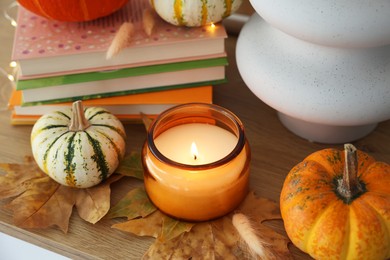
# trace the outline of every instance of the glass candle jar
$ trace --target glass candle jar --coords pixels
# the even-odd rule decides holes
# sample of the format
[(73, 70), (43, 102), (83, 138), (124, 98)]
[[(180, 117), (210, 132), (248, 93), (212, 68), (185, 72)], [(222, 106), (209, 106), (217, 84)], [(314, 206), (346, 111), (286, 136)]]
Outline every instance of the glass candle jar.
[(234, 210), (247, 195), (249, 178), (249, 168), (251, 156), (249, 145), (245, 136), (243, 124), (233, 113), (217, 105), (198, 103), (192, 103), (177, 106), (167, 110), (158, 116), (150, 126), (142, 153), (145, 189), (151, 201), (164, 213), (175, 218), (190, 221), (201, 221), (210, 220), (224, 215)]

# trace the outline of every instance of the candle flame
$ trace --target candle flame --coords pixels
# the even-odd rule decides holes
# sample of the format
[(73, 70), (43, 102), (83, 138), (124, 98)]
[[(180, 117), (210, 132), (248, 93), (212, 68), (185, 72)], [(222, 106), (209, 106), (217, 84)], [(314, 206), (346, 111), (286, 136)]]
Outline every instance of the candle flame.
[(193, 156), (195, 161), (197, 159), (198, 155), (198, 150), (196, 145), (195, 142), (192, 142), (191, 147), (191, 153)]
[(213, 23), (211, 23), (210, 26), (211, 28), (215, 28), (216, 25)]

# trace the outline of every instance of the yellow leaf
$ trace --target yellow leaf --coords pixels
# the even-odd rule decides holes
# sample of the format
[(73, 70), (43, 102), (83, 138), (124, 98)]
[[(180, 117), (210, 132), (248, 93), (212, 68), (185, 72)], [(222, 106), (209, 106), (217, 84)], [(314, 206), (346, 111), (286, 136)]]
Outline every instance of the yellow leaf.
[(157, 238), (160, 235), (162, 226), (163, 219), (164, 215), (159, 211), (156, 211), (144, 218), (137, 219), (128, 221), (126, 222), (115, 224), (111, 227), (117, 229), (118, 229), (122, 231), (129, 232), (139, 236), (148, 236)]
[(79, 216), (83, 219), (93, 224), (97, 223), (100, 219), (106, 215), (110, 208), (110, 195), (111, 191), (110, 188), (110, 184), (120, 179), (123, 176), (117, 175), (112, 175), (109, 179), (97, 186), (91, 188), (85, 189), (77, 189), (76, 192), (76, 203), (75, 203)]

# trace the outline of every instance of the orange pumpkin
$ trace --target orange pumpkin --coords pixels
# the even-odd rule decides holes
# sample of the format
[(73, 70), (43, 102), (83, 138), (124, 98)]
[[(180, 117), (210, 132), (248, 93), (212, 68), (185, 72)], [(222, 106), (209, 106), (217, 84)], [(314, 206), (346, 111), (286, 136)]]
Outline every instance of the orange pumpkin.
[(383, 162), (377, 162), (374, 158), (363, 152), (357, 150), (354, 146), (347, 144), (344, 151), (329, 149), (318, 151), (310, 155), (292, 169), (286, 178), (281, 192), (280, 201), (281, 212), (286, 231), (293, 244), (316, 259), (390, 259), (390, 165)]
[(87, 21), (91, 20), (108, 15), (114, 12), (119, 9), (126, 4), (129, 0), (102, 0), (98, 1), (92, 0), (45, 0), (18, 0), (19, 4), (28, 10), (36, 14), (52, 20), (64, 21), (71, 22), (76, 22)]

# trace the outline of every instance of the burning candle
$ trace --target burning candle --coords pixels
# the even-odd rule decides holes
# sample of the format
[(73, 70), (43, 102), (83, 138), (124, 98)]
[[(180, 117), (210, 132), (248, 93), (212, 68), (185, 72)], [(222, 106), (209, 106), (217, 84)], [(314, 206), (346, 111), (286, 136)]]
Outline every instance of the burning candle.
[(173, 127), (164, 132), (155, 139), (154, 142), (158, 150), (166, 157), (176, 162), (191, 165), (197, 165), (211, 163), (221, 159), (226, 156), (233, 150), (237, 143), (238, 139), (235, 135), (228, 131), (214, 125), (198, 123), (191, 123)]
[(192, 221), (200, 221), (213, 219), (225, 215), (237, 207), (247, 194), (249, 174), (250, 150), (244, 134), (243, 126), (239, 119), (231, 112), (221, 107), (215, 105), (195, 103), (177, 106), (164, 112), (154, 121), (149, 130), (147, 140), (143, 149), (143, 165), (145, 170), (144, 180), (146, 190), (152, 202), (163, 212), (175, 218)]

